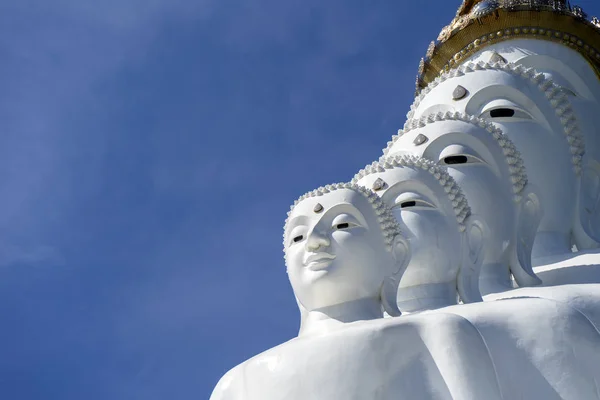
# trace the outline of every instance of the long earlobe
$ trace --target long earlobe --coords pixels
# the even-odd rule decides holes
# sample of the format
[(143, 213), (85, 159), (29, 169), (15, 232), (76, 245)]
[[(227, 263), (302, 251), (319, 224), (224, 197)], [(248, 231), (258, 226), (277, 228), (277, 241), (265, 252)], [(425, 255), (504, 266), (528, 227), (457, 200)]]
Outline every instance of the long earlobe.
[(397, 296), (399, 284), (402, 275), (405, 271), (410, 261), (410, 247), (408, 241), (400, 235), (397, 235), (394, 239), (393, 243), (392, 254), (394, 260), (394, 264), (391, 276), (387, 277), (383, 282), (380, 295), (383, 308), (387, 314), (393, 317), (402, 315), (397, 304)]
[(411, 256), (411, 252), (409, 243), (402, 235), (397, 235), (394, 239), (393, 244), (392, 253), (395, 263), (393, 274), (399, 282), (401, 276), (405, 271), (410, 261)]
[(538, 227), (541, 221), (543, 214), (538, 196), (536, 194), (534, 188), (528, 187), (522, 195), (517, 219), (513, 249), (510, 262), (511, 272), (520, 287), (527, 286), (536, 286), (542, 283), (533, 270), (532, 261), (532, 254), (533, 246)]
[(400, 311), (397, 304), (397, 295), (399, 284), (399, 280), (392, 276), (385, 279), (382, 285), (380, 294), (381, 302), (383, 308), (386, 313), (392, 317), (396, 317), (401, 315)]
[(471, 303), (483, 301), (479, 288), (478, 280), (483, 260), (484, 234), (486, 225), (475, 216), (471, 215), (465, 221), (466, 229), (463, 235), (463, 256), (462, 263), (459, 269), (457, 279), (457, 289), (460, 297), (463, 303)]

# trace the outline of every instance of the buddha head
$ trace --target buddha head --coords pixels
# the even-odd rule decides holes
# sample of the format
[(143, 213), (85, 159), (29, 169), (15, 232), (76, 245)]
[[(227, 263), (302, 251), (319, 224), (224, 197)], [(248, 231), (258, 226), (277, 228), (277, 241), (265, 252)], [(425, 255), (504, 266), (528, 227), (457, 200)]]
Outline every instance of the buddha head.
[(482, 259), (484, 225), (471, 212), (466, 198), (457, 184), (445, 169), (428, 160), (418, 157), (401, 155), (383, 159), (368, 166), (355, 175), (353, 181), (359, 185), (374, 190), (391, 210), (408, 240), (411, 251), (411, 260), (401, 280), (398, 295), (398, 303), (402, 312), (414, 312), (456, 304), (458, 294), (464, 303), (481, 301), (477, 280)]
[(475, 116), (493, 122), (514, 144), (522, 154), (529, 180), (537, 189), (544, 214), (540, 223), (533, 252), (535, 257), (571, 252), (571, 240), (582, 221), (577, 215), (577, 207), (584, 150), (584, 143), (566, 92), (544, 75), (534, 70), (501, 62), (490, 64), (481, 62), (462, 66), (438, 77), (416, 98), (408, 117), (414, 120), (440, 112), (457, 112)]
[(319, 188), (300, 197), (291, 208), (284, 229), (284, 250), (288, 276), (301, 310), (305, 313), (363, 299), (378, 299), (386, 312), (391, 316), (400, 315), (395, 300), (399, 280), (408, 263), (409, 249), (396, 220), (376, 194), (355, 184), (341, 183)]
[(531, 262), (531, 253), (536, 232), (542, 215), (537, 195), (527, 180), (526, 170), (519, 152), (509, 138), (498, 128), (488, 121), (460, 113), (439, 113), (408, 122), (406, 128), (395, 136), (384, 151), (384, 157), (399, 154), (410, 154), (429, 159), (444, 167), (465, 193), (472, 211), (485, 223), (483, 261), (480, 282), (482, 292), (497, 291), (492, 287), (510, 286), (510, 272), (520, 286), (538, 285), (542, 282), (534, 274)]
[[(597, 17), (590, 18), (581, 7), (571, 6), (568, 1), (524, 0), (464, 0), (451, 24), (442, 29), (437, 41), (431, 43), (419, 66), (417, 81), (417, 93), (425, 91), (441, 77), (453, 71), (465, 71), (469, 66), (491, 64), (510, 70), (517, 65), (523, 69), (518, 71), (536, 78), (538, 86), (542, 87), (551, 103), (559, 113), (570, 145), (579, 181), (574, 180), (577, 192), (563, 189), (564, 198), (557, 198), (562, 202), (571, 193), (575, 219), (570, 234), (578, 249), (597, 248), (600, 242), (600, 192), (594, 184), (600, 175), (600, 134), (596, 122), (600, 107), (600, 24)], [(553, 232), (559, 223), (555, 209), (547, 207), (536, 245), (536, 253), (546, 253), (542, 247), (558, 247), (556, 242), (544, 244), (544, 232)], [(511, 107), (499, 103), (490, 106), (491, 118), (504, 118)], [(536, 173), (528, 166), (531, 180), (537, 184)], [(504, 100), (501, 88), (498, 88), (497, 100)], [(529, 112), (534, 119), (542, 120), (525, 107), (523, 111)], [(526, 163), (530, 164), (526, 150), (522, 149)], [(546, 170), (548, 176), (556, 177), (552, 170)], [(514, 118), (522, 113), (514, 109)], [(469, 80), (477, 80), (476, 75), (470, 75)], [(557, 187), (564, 188), (564, 179)], [(480, 115), (468, 110), (468, 114)], [(546, 191), (540, 186), (541, 194)], [(586, 151), (583, 155), (583, 141)], [(542, 198), (543, 203), (550, 201)], [(518, 147), (523, 147), (515, 140)]]

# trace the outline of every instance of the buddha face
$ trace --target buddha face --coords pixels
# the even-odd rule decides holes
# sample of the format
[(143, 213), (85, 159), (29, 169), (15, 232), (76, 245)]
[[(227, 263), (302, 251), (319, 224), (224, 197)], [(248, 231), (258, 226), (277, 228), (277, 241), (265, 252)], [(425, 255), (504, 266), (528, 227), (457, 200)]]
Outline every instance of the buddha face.
[[(476, 124), (483, 121), (468, 122), (461, 120), (446, 119), (427, 124), (423, 127), (409, 131), (400, 136), (387, 151), (388, 155), (407, 153), (426, 158), (446, 167), (449, 173), (459, 185), (469, 200), (472, 213), (484, 222), (485, 233), (482, 278), (495, 279), (503, 269), (506, 282), (509, 282), (508, 270), (511, 270), (520, 286), (538, 285), (539, 281), (532, 272), (531, 252), (541, 213), (537, 207), (538, 201), (537, 196), (525, 187), (526, 175), (508, 142), (503, 145), (509, 150), (509, 156), (505, 155), (505, 150), (489, 131)], [(515, 189), (519, 191), (520, 202), (515, 201)], [(525, 208), (529, 200), (533, 201), (530, 207)], [(513, 166), (513, 171), (509, 167), (509, 161)]]
[[(539, 228), (539, 232), (557, 232), (566, 237), (570, 236), (575, 214), (575, 201), (577, 182), (572, 161), (571, 151), (564, 133), (564, 129), (553, 108), (543, 92), (527, 80), (502, 70), (487, 69), (467, 73), (463, 76), (447, 79), (427, 93), (415, 109), (414, 118), (438, 111), (456, 111), (483, 118), (495, 123), (510, 138), (522, 155), (527, 171), (530, 183), (537, 187), (544, 212)], [(467, 90), (466, 95), (460, 99), (453, 95), (459, 84)]]
[(428, 172), (417, 168), (399, 167), (368, 175), (357, 181), (358, 185), (371, 188), (379, 178), (385, 182), (384, 188), (376, 192), (392, 211), (409, 243), (411, 251), (411, 260), (400, 282), (400, 288), (428, 284), (455, 282), (462, 259), (461, 246), (461, 236), (452, 204), (440, 183)]
[[(506, 158), (501, 147), (488, 131), (476, 125), (462, 121), (450, 120), (442, 120), (408, 132), (402, 135), (389, 150), (389, 156), (398, 153), (408, 153), (426, 158), (446, 167), (451, 175), (462, 189), (469, 200), (472, 212), (478, 216), (485, 222), (488, 229), (485, 233), (484, 264), (499, 263), (508, 264), (509, 254), (509, 246), (513, 239), (516, 221), (516, 204), (513, 200), (513, 188)], [(420, 135), (424, 135), (428, 140), (418, 146), (414, 140)]]
[(289, 216), (285, 232), (285, 256), (289, 278), (295, 294), (300, 304), (309, 311), (366, 298), (377, 298), (380, 294), (384, 280), (398, 271), (399, 265), (397, 260), (386, 246), (383, 230), (374, 207), (364, 195), (350, 189), (338, 189), (320, 196), (306, 198), (296, 205)]
[(544, 40), (526, 39), (516, 39), (490, 45), (471, 57), (466, 62), (488, 61), (494, 53), (498, 53), (508, 61), (529, 68), (534, 68), (561, 86), (567, 95), (577, 119), (578, 126), (585, 140), (586, 152), (584, 157), (582, 178), (574, 238), (579, 249), (597, 248), (600, 241), (600, 208), (594, 205), (600, 201), (600, 191), (594, 191), (590, 189), (600, 170), (600, 133), (597, 128), (596, 120), (600, 109), (600, 81), (590, 63), (578, 52), (562, 44)]

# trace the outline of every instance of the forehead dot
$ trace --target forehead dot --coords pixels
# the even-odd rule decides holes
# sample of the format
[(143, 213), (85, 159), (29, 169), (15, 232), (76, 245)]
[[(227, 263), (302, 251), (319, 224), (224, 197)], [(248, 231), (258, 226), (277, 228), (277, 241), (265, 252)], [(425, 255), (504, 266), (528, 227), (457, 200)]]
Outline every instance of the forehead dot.
[(414, 145), (418, 146), (423, 144), (428, 141), (428, 139), (425, 135), (421, 134), (420, 134), (415, 138), (414, 142), (413, 140)]
[(453, 96), (453, 100), (458, 100), (462, 99), (467, 96), (468, 92), (466, 88), (460, 85), (458, 85), (454, 90), (452, 96)]
[(317, 203), (314, 208), (315, 209), (313, 209), (315, 213), (318, 213), (322, 212), (324, 208), (323, 207), (320, 203)]
[(385, 186), (385, 182), (380, 178), (376, 178), (378, 179), (373, 183), (372, 189), (376, 191), (382, 190)]

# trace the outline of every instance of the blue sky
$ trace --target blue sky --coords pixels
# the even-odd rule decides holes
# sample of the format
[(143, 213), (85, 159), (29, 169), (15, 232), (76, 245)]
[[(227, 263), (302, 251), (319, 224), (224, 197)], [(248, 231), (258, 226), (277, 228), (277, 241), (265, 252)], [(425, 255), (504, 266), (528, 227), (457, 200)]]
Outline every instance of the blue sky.
[[(108, 0), (101, 2), (74, 0), (0, 2), (0, 270), (0, 399), (207, 399), (220, 376), (234, 365), (297, 334), (298, 314), (283, 264), (281, 237), (286, 211), (296, 197), (320, 185), (347, 180), (361, 167), (379, 157), (381, 149), (402, 124), (412, 99), (417, 64), (430, 42), (455, 13), (459, 1), (414, 2), (385, 0)], [(600, 7), (591, 0), (578, 2), (590, 13), (600, 13)]]

